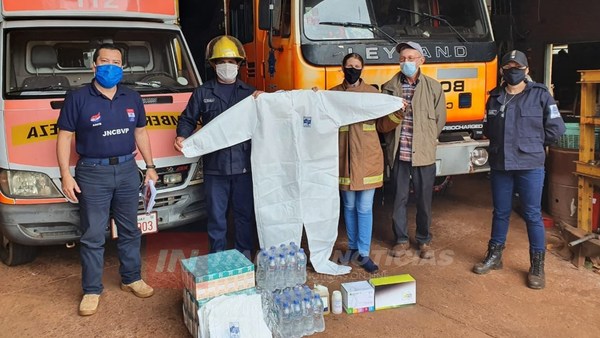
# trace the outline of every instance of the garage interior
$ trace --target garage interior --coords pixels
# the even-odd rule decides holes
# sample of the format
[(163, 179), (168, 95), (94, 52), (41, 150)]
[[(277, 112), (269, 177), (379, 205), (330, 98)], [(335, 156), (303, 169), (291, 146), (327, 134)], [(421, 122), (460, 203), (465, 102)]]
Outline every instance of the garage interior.
[[(580, 140), (577, 134), (578, 143), (565, 142), (549, 150), (543, 207), (545, 217), (552, 220), (547, 229), (546, 288), (541, 292), (526, 287), (529, 258), (527, 232), (516, 202), (504, 257), (504, 269), (481, 276), (472, 273), (470, 268), (484, 256), (489, 237), (492, 208), (489, 177), (486, 173), (454, 177), (449, 188), (434, 197), (432, 229), (436, 253), (433, 260), (422, 260), (418, 256), (393, 259), (387, 255), (393, 236), (390, 219), (393, 197), (388, 186), (378, 190), (375, 199), (372, 253), (380, 263), (379, 276), (410, 274), (417, 280), (417, 304), (405, 307), (359, 314), (325, 315), (326, 330), (314, 337), (599, 337), (600, 239), (589, 239), (579, 248), (570, 248), (568, 242), (587, 237), (597, 230), (600, 214), (593, 206), (582, 211), (588, 223), (582, 227), (581, 182), (595, 187), (596, 179), (582, 180), (576, 175), (581, 143), (588, 144), (596, 140)], [(34, 263), (15, 267), (0, 266), (0, 337), (57, 337), (86, 335), (96, 337), (190, 337), (181, 317), (180, 266), (164, 264), (164, 255), (151, 244), (162, 236), (186, 236), (201, 239), (207, 228), (204, 222), (145, 238), (142, 243), (143, 273), (157, 291), (151, 299), (134, 299), (119, 289), (119, 263), (115, 241), (107, 241), (104, 274), (105, 289), (98, 315), (84, 318), (75, 315), (80, 296), (81, 270), (78, 251), (61, 247), (43, 247)], [(517, 0), (487, 0), (499, 55), (516, 48), (527, 53), (532, 78), (547, 85), (553, 93), (565, 122), (579, 131), (582, 113), (582, 85), (579, 70), (600, 70), (600, 36), (596, 17), (600, 10), (600, 1), (574, 0), (567, 2), (556, 0), (521, 1)], [(179, 0), (180, 22), (203, 80), (214, 76), (204, 60), (204, 49), (210, 39), (195, 39), (193, 32), (212, 30), (210, 36), (223, 35), (224, 27), (213, 24), (223, 16), (222, 0)], [(307, 285), (322, 284), (330, 291), (339, 290), (341, 283), (368, 279), (375, 276), (366, 273), (356, 264), (351, 273), (344, 276), (325, 276), (309, 271)], [(334, 254), (346, 249), (348, 239), (341, 219)], [(183, 255), (206, 253), (193, 242), (181, 246)], [(600, 114), (600, 85), (593, 86), (596, 92), (595, 115)], [(413, 204), (409, 209), (409, 220), (415, 220)], [(409, 223), (409, 229), (414, 237), (414, 223)], [(593, 197), (600, 196), (592, 186)]]

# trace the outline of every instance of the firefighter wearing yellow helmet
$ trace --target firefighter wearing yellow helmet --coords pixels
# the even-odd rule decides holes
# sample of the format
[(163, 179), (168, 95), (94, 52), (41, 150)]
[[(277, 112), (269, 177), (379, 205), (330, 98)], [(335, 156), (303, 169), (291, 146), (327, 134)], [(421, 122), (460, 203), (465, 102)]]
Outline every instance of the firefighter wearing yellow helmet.
[[(204, 187), (206, 198), (208, 221), (207, 228), (211, 253), (227, 250), (227, 215), (228, 205), (231, 205), (234, 217), (235, 233), (235, 248), (251, 258), (257, 237), (254, 216), (253, 195), (250, 162), (250, 140), (228, 148), (222, 149), (203, 156)], [(205, 125), (229, 108), (251, 95), (259, 95), (259, 91), (237, 78), (239, 67), (246, 57), (242, 44), (234, 37), (223, 35), (212, 39), (208, 44), (206, 50), (206, 58), (217, 74), (217, 78), (205, 82), (195, 90), (179, 119), (174, 147), (181, 152), (183, 140), (196, 131), (198, 123)]]

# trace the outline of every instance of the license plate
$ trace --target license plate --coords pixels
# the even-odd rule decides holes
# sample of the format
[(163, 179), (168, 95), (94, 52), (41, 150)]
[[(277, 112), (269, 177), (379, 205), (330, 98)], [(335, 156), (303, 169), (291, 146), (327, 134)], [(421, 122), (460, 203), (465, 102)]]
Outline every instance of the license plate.
[[(137, 215), (137, 226), (141, 231), (142, 235), (152, 233), (158, 232), (158, 219), (157, 212), (155, 211), (147, 214), (143, 213)], [(111, 230), (112, 238), (114, 239), (118, 238), (118, 232), (117, 227), (115, 221), (111, 217)]]

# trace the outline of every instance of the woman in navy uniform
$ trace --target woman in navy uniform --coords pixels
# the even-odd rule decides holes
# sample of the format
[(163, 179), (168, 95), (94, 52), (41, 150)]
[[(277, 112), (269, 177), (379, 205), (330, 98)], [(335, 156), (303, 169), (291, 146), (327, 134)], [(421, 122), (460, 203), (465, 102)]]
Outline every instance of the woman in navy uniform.
[(486, 117), (484, 123), (484, 134), (490, 139), (489, 158), (491, 170), (491, 183), (494, 207), (491, 234), (487, 253), (483, 261), (474, 266), (473, 271), (479, 275), (502, 268), (502, 254), (507, 235), (512, 207), (513, 193), (518, 193), (523, 212), (523, 217), (526, 222), (530, 246), (530, 267), (527, 283), (530, 288), (541, 289), (545, 287), (544, 261), (545, 257), (545, 232), (541, 211), (541, 201), (544, 178), (545, 146), (555, 143), (565, 131), (565, 126), (555, 102), (545, 86), (527, 79), (529, 70), (526, 55), (516, 49), (503, 56), (500, 70), (504, 83), (492, 91), (486, 105)]
[[(256, 232), (250, 159), (251, 141), (247, 141), (203, 156), (204, 185), (208, 211), (208, 233), (211, 252), (227, 250), (227, 212), (230, 201), (233, 213), (235, 228), (235, 248), (248, 257), (252, 255), (257, 236)], [(181, 152), (183, 140), (193, 134), (199, 122), (205, 125), (229, 108), (249, 96), (260, 94), (253, 87), (237, 79), (240, 64), (245, 60), (245, 52), (242, 45), (236, 38), (226, 35), (213, 38), (206, 47), (206, 58), (216, 71), (217, 79), (208, 81), (196, 89), (179, 119), (174, 147)]]
[[(137, 215), (140, 180), (134, 152), (137, 146), (146, 164), (145, 182), (158, 179), (153, 160), (146, 126), (146, 116), (141, 97), (138, 93), (118, 84), (122, 77), (122, 53), (114, 44), (104, 44), (95, 50), (93, 69), (96, 76), (91, 83), (67, 96), (57, 122), (58, 127), (57, 154), (61, 175), (62, 191), (69, 200), (79, 203), (80, 208), (82, 284), (84, 294), (79, 309), (79, 315), (92, 315), (97, 311), (99, 297), (103, 290), (102, 280), (104, 247), (106, 230), (111, 213), (118, 228), (118, 253), (120, 262), (121, 288), (143, 298), (152, 296), (154, 290), (141, 279), (141, 257), (140, 253), (141, 233), (137, 226)], [(80, 157), (75, 168), (75, 178), (71, 175), (69, 164), (72, 136), (76, 134), (76, 150)]]

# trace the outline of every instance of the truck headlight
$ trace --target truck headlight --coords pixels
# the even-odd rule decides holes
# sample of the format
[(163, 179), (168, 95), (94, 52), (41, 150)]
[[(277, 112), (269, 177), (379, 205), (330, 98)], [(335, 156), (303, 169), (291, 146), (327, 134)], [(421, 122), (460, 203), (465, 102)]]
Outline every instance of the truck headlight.
[(471, 153), (471, 163), (475, 166), (479, 166), (477, 167), (484, 166), (488, 161), (488, 153), (486, 149), (484, 148), (475, 148)]
[(62, 194), (58, 189), (47, 174), (36, 172), (8, 170), (0, 170), (0, 189), (5, 196), (13, 198), (60, 198), (64, 196)]

